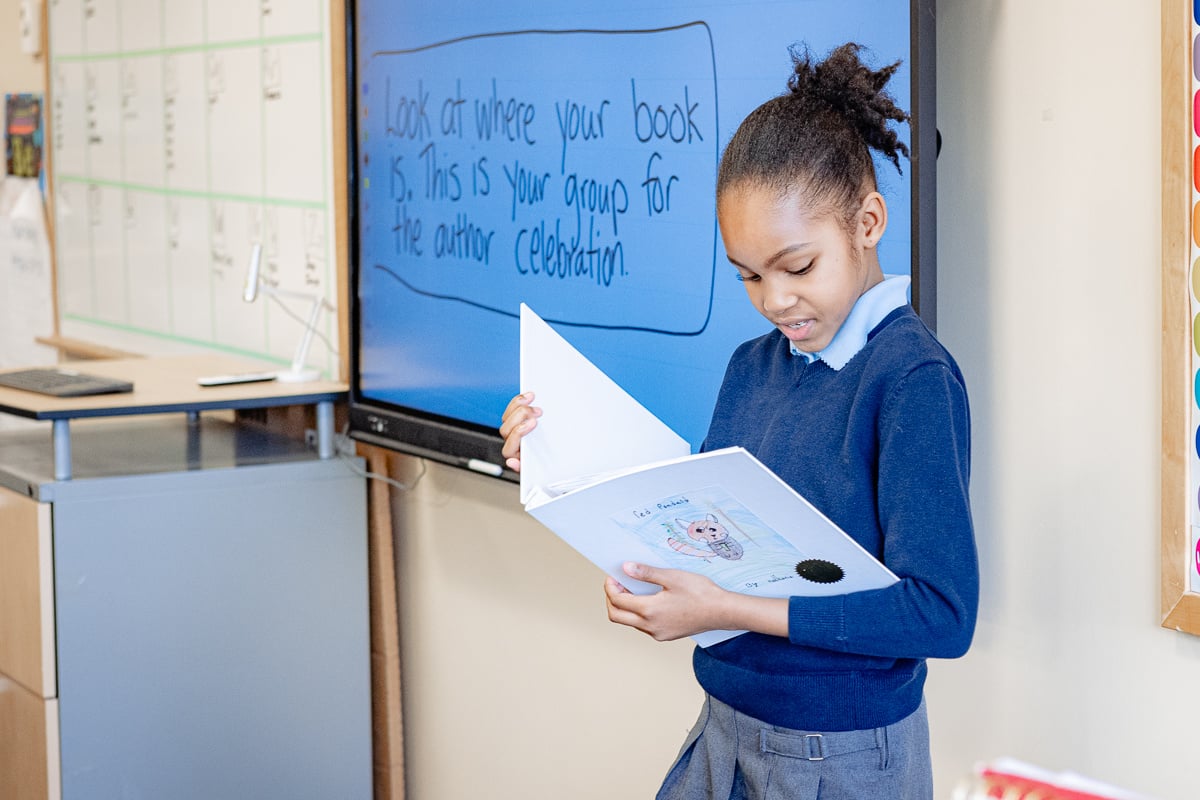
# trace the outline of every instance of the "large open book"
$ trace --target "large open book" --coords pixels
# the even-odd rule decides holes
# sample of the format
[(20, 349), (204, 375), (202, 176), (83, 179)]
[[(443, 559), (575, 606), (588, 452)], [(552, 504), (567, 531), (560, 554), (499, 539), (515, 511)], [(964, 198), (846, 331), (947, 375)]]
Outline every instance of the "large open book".
[[(537, 426), (522, 442), (521, 498), (527, 511), (584, 556), (635, 593), (652, 593), (660, 587), (630, 579), (621, 568), (627, 560), (704, 574), (725, 589), (761, 596), (830, 595), (886, 587), (898, 579), (885, 567), (743, 448), (731, 448), (691, 455), (690, 446), (562, 338), (528, 307), (521, 305), (520, 390), (536, 392), (535, 404), (544, 409)], [(704, 647), (742, 633), (738, 631), (713, 631), (692, 637)]]

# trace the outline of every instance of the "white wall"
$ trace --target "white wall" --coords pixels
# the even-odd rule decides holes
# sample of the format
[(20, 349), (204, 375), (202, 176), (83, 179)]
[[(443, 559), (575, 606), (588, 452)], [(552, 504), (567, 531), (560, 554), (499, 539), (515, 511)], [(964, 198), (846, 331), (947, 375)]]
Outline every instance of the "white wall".
[(44, 92), (44, 62), (41, 56), (34, 56), (21, 52), (18, 31), (20, 0), (0, 0), (0, 96), (6, 93), (23, 92)]
[(939, 125), (946, 141), (939, 164), (939, 292), (942, 338), (959, 357), (972, 391), (975, 436), (974, 503), (984, 575), (983, 609), (976, 644), (966, 660), (934, 666), (930, 695), (940, 776), (963, 769), (974, 759), (1006, 752), (1056, 768), (1071, 768), (1165, 798), (1196, 798), (1195, 760), (1200, 698), (1194, 688), (1200, 661), (1200, 639), (1158, 628), (1160, 421), (1160, 18), (1158, 4), (1142, 0), (1027, 2), (943, 0), (939, 4)]
[(515, 486), (451, 468), (433, 465), (414, 491), (396, 502), (407, 771), (410, 796), (435, 800), (493, 797), (593, 800), (651, 797), (698, 711), (701, 696), (690, 671), (691, 646), (684, 642), (661, 644), (607, 622), (600, 573), (522, 511)]

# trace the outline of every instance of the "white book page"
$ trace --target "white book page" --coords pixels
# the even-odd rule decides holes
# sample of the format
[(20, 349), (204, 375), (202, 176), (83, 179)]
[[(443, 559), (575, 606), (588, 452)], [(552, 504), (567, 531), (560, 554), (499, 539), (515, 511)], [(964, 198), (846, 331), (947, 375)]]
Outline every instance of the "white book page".
[(520, 379), (521, 392), (534, 391), (534, 404), (544, 411), (535, 429), (523, 439), (521, 451), (521, 500), (528, 504), (536, 489), (543, 490), (555, 484), (688, 455), (691, 446), (633, 398), (578, 351), (526, 305), (521, 304)]

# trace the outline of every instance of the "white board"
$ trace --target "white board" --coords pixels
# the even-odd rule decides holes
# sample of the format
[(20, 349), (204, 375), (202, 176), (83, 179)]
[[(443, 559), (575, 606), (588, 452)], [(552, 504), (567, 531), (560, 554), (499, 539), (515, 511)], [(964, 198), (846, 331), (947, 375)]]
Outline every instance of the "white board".
[[(282, 301), (300, 320), (265, 295), (248, 305), (241, 296), (252, 246), (263, 245), (265, 278), (278, 288), (320, 296), (336, 306), (329, 0), (284, 3), (271, 0), (49, 0), (51, 177), (54, 207), (61, 335), (144, 354), (217, 350), (289, 364), (311, 305), (302, 299)], [(323, 314), (308, 362), (333, 376), (337, 374), (336, 313)]]

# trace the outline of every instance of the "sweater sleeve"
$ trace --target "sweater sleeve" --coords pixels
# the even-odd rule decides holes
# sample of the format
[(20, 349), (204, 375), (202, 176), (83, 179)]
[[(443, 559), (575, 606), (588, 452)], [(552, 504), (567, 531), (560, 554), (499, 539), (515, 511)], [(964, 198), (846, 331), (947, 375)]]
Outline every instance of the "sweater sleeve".
[(899, 577), (899, 582), (886, 588), (828, 597), (792, 597), (789, 601), (789, 639), (793, 642), (846, 653), (896, 658), (959, 657), (966, 652), (974, 632), (979, 592), (978, 565), (968, 497), (970, 447), (969, 436), (970, 419), (965, 390), (958, 376), (944, 363), (923, 363), (898, 382), (886, 399), (879, 415), (877, 510), (883, 534), (883, 562)]

